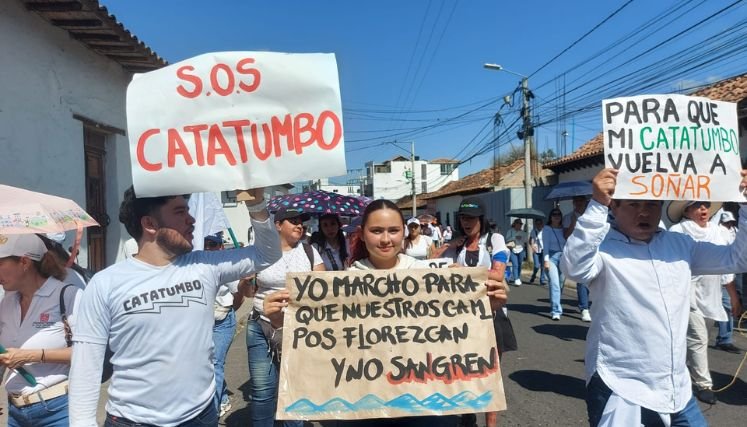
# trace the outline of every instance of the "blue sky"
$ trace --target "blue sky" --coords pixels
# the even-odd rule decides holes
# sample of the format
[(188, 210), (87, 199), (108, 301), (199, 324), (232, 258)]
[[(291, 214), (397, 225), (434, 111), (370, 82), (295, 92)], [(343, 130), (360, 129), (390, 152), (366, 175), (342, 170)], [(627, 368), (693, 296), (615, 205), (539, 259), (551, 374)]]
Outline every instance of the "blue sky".
[[(254, 1), (100, 0), (120, 22), (164, 58), (172, 63), (210, 51), (334, 52), (337, 56), (343, 105), (348, 169), (362, 168), (366, 161), (383, 161), (404, 152), (388, 141), (416, 141), (416, 154), (426, 159), (445, 157), (464, 161), (460, 175), (465, 176), (489, 165), (494, 154), (521, 143), (510, 126), (517, 120), (520, 97), (504, 107), (501, 97), (514, 91), (521, 79), (513, 74), (483, 69), (483, 62), (499, 63), (511, 71), (530, 76), (529, 85), (535, 95), (536, 140), (540, 150), (563, 151), (559, 143), (561, 130), (568, 131), (566, 151), (570, 152), (601, 130), (600, 100), (606, 97), (675, 91), (747, 72), (747, 24), (747, 6), (742, 2), (711, 0), (652, 1), (648, 0), (508, 1), (469, 0), (289, 1)], [(617, 10), (616, 14), (543, 69), (539, 68)], [(503, 124), (494, 128), (493, 116), (500, 108)], [(700, 25), (695, 24), (726, 8)], [(493, 145), (494, 135), (501, 135)]]

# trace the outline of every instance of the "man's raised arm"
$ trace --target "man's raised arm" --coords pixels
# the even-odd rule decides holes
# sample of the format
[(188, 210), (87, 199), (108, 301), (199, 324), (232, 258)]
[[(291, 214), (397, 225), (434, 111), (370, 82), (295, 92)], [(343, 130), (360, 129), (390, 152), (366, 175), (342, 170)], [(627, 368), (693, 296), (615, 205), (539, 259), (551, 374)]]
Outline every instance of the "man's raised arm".
[(567, 240), (561, 261), (561, 269), (568, 279), (581, 283), (590, 283), (600, 273), (602, 260), (598, 253), (599, 247), (607, 234), (609, 227), (607, 221), (608, 207), (611, 202), (616, 182), (617, 171), (613, 169), (604, 169), (595, 176), (593, 183), (593, 197), (585, 212), (578, 220), (572, 233)]

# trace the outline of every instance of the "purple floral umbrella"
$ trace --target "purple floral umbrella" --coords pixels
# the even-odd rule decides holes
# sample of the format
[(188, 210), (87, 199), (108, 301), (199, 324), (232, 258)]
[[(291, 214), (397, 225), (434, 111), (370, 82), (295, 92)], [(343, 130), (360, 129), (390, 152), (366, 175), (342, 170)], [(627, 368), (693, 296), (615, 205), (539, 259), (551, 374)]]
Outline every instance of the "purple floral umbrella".
[(301, 208), (304, 212), (315, 215), (334, 214), (341, 216), (357, 216), (361, 215), (370, 201), (368, 198), (359, 196), (349, 196), (336, 193), (319, 190), (304, 193), (284, 195), (271, 198), (268, 204), (268, 210), (273, 214), (282, 208)]

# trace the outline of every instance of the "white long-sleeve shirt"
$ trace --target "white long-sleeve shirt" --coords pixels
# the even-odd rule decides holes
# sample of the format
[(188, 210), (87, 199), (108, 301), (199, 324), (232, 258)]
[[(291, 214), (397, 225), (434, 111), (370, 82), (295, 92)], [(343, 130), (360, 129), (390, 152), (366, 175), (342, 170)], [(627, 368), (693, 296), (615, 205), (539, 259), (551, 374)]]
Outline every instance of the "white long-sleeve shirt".
[(80, 327), (75, 331), (70, 381), (70, 426), (96, 426), (96, 413), (104, 351), (108, 342), (114, 354), (111, 361), (115, 369), (108, 389), (109, 397), (106, 407), (107, 413), (141, 423), (168, 427), (178, 425), (195, 417), (212, 402), (214, 393), (214, 375), (211, 355), (213, 350), (212, 330), (214, 322), (213, 305), (220, 284), (235, 280), (265, 268), (277, 261), (281, 255), (279, 240), (273, 223), (269, 220), (252, 222), (256, 235), (255, 246), (225, 251), (196, 251), (177, 257), (167, 266), (154, 266), (133, 258), (118, 263), (95, 275), (83, 295), (78, 312)]
[[(594, 303), (591, 308), (593, 321), (587, 335), (586, 366), (587, 383), (595, 371), (614, 393), (635, 404), (662, 413), (674, 413), (683, 409), (691, 397), (691, 384), (685, 362), (687, 329), (690, 301), (690, 276), (694, 274), (715, 274), (747, 270), (747, 234), (741, 230), (732, 246), (720, 246), (705, 242), (697, 242), (683, 234), (659, 230), (648, 243), (632, 239), (614, 229), (607, 222), (608, 208), (592, 200), (565, 245), (561, 268), (570, 280), (588, 284)], [(740, 228), (747, 226), (747, 208), (742, 207)]]

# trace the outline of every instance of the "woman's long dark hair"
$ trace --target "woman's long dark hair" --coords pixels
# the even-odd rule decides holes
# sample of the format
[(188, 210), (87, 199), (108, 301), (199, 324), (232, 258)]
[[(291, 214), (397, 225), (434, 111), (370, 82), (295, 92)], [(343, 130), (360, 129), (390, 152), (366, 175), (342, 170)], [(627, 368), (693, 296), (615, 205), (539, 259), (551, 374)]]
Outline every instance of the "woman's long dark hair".
[(351, 245), (351, 264), (356, 261), (368, 258), (369, 254), (362, 236), (364, 232), (367, 221), (370, 215), (377, 210), (386, 209), (395, 210), (399, 215), (401, 219), (403, 228), (405, 225), (404, 217), (397, 205), (390, 201), (385, 199), (379, 199), (370, 203), (366, 208), (362, 217), (361, 226), (361, 231), (355, 236)]
[(320, 253), (326, 244), (326, 237), (322, 231), (321, 233), (321, 221), (325, 219), (333, 218), (336, 222), (338, 226), (338, 230), (336, 236), (337, 243), (339, 247), (339, 257), (344, 263), (348, 256), (346, 241), (345, 236), (342, 230), (342, 224), (337, 214), (326, 214), (319, 217), (320, 230), (312, 234), (310, 241), (312, 244), (316, 244), (320, 251)]

